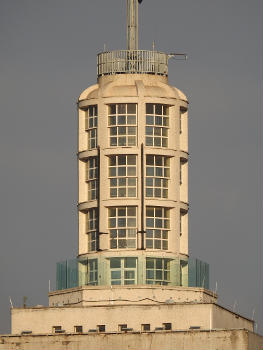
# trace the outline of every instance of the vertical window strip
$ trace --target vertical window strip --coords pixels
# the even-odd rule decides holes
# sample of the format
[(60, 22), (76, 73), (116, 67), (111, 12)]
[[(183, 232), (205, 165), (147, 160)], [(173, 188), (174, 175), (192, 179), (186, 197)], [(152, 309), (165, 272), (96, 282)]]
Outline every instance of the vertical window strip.
[(167, 105), (157, 104), (151, 104), (147, 103), (146, 106), (146, 127), (145, 131), (146, 137), (146, 146), (161, 147), (168, 147), (168, 140), (169, 118), (169, 108)]
[(146, 249), (168, 250), (168, 235), (170, 227), (170, 213), (169, 209), (161, 207), (152, 207), (148, 206), (150, 207), (146, 207)]
[(87, 162), (86, 165), (86, 181), (88, 185), (88, 200), (94, 200), (98, 198), (98, 158), (96, 157), (90, 157)]
[(170, 261), (169, 259), (157, 258), (146, 258), (146, 284), (167, 285), (170, 283)]
[(118, 156), (109, 156), (109, 167), (110, 189), (110, 198), (129, 197), (137, 197), (137, 184), (136, 161), (136, 155), (120, 155)]
[(93, 209), (89, 209), (86, 215), (86, 231), (88, 235), (88, 251), (96, 251), (98, 247), (98, 212), (97, 208), (91, 208)]
[(88, 285), (98, 285), (98, 260), (96, 259), (89, 259), (88, 262)]
[(170, 176), (170, 158), (163, 156), (151, 155), (147, 155), (146, 158), (146, 197), (168, 198), (168, 180)]
[(86, 118), (85, 122), (86, 124), (85, 128), (87, 132), (88, 136), (88, 149), (92, 149), (97, 148), (97, 124), (98, 112), (97, 105), (90, 105), (86, 111)]
[(137, 104), (115, 104), (108, 106), (108, 121), (110, 140), (110, 146), (137, 146)]
[(108, 209), (108, 224), (110, 235), (110, 249), (125, 249), (130, 248), (135, 249), (136, 247), (137, 219), (136, 221), (136, 207), (129, 206), (131, 207), (113, 207)]

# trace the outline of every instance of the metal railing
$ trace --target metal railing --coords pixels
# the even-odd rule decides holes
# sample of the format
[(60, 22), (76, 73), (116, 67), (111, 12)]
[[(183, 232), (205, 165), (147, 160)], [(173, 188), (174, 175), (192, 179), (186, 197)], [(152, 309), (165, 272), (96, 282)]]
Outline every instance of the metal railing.
[(104, 52), (97, 54), (97, 71), (98, 77), (105, 75), (122, 74), (153, 74), (167, 76), (168, 74), (168, 55), (164, 53), (155, 51), (141, 50), (118, 50), (116, 51)]

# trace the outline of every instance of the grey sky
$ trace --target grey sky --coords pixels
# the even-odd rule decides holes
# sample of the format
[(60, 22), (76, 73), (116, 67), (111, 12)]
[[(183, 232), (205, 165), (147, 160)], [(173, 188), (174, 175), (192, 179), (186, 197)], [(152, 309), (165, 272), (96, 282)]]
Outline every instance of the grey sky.
[[(1, 106), (0, 151), (1, 172), (0, 191), (1, 240), (0, 249), (0, 333), (10, 332), (9, 295), (15, 306), (21, 306), (23, 296), (27, 296), (29, 305), (47, 304), (48, 282), (55, 288), (55, 265), (58, 260), (77, 256), (77, 169), (76, 165), (77, 139), (77, 119), (75, 103), (80, 92), (96, 81), (96, 55), (106, 43), (108, 49), (125, 49), (125, 0), (0, 0), (0, 24), (1, 72), (0, 95)], [(258, 0), (144, 0), (140, 8), (140, 48), (151, 49), (153, 39), (157, 50), (168, 52), (187, 52), (189, 61), (169, 61), (169, 81), (186, 93), (190, 102), (189, 136), (190, 156), (189, 192), (190, 204), (190, 254), (210, 263), (211, 288), (214, 289), (217, 280), (220, 303), (231, 308), (237, 302), (236, 311), (250, 317), (255, 308), (255, 318), (260, 320), (260, 328), (262, 333), (262, 277), (260, 296), (258, 291), (257, 162), (258, 30), (257, 26)]]

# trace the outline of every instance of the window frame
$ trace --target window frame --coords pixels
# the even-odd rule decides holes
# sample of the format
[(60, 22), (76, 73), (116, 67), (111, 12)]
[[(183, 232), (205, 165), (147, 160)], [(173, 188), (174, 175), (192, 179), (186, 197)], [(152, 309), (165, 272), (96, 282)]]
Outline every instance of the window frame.
[(145, 106), (145, 144), (147, 147), (151, 147), (168, 148), (169, 140), (169, 111), (170, 105), (153, 103), (146, 103)]
[[(153, 206), (146, 206), (145, 224), (145, 228), (146, 232), (145, 235), (145, 245), (146, 249), (156, 250), (161, 251), (167, 251), (169, 246), (170, 222), (170, 208)], [(153, 216), (149, 216), (149, 212), (153, 210)], [(158, 216), (158, 211), (161, 211), (162, 216)], [(160, 246), (158, 246), (160, 241)]]
[[(163, 198), (168, 199), (168, 194), (170, 178), (170, 157), (161, 155), (146, 154), (145, 161), (145, 194), (146, 198)], [(149, 164), (150, 157), (154, 158), (153, 159), (153, 164)], [(153, 171), (153, 175), (149, 174)], [(159, 160), (162, 160), (160, 165)], [(157, 173), (160, 171), (161, 175)], [(152, 179), (152, 186), (150, 183)], [(160, 195), (157, 195), (159, 191)]]
[[(138, 103), (119, 103), (115, 104), (108, 104), (108, 124), (109, 146), (112, 147), (136, 147), (138, 143)], [(135, 113), (128, 110), (133, 109), (135, 105)], [(130, 121), (135, 117), (135, 123)]]
[(97, 137), (98, 117), (98, 105), (89, 105), (85, 111), (85, 131), (87, 132), (88, 140), (88, 150), (95, 149), (97, 148)]
[[(157, 285), (170, 285), (171, 283), (171, 264), (172, 259), (166, 258), (150, 257), (146, 257), (146, 284)], [(153, 263), (153, 267), (149, 267), (149, 264), (151, 260)], [(149, 278), (148, 276), (153, 276), (153, 278)], [(165, 263), (167, 267), (166, 269), (165, 267)], [(161, 262), (161, 266), (160, 268), (160, 264)], [(161, 278), (158, 277), (161, 276)], [(149, 272), (152, 271), (151, 273)]]

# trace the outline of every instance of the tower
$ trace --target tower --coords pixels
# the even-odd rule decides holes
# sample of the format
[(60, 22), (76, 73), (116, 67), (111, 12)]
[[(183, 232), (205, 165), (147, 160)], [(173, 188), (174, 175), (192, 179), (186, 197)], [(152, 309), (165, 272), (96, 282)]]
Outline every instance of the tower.
[[(143, 285), (147, 284), (183, 286), (188, 286), (188, 102), (186, 96), (178, 89), (168, 84), (168, 54), (156, 51), (138, 50), (138, 0), (127, 0), (127, 50), (104, 52), (98, 54), (98, 82), (84, 91), (80, 96), (78, 103), (79, 115), (79, 148), (78, 152), (79, 172), (79, 261), (83, 263), (83, 275), (86, 280), (81, 282), (90, 285)], [(208, 268), (204, 263), (201, 280), (208, 288)], [(86, 263), (88, 272), (85, 275)]]
[[(79, 220), (78, 236), (79, 244), (78, 257), (57, 264), (57, 279), (56, 290), (49, 292), (49, 307), (37, 306), (33, 308), (12, 309), (12, 334), (33, 335), (32, 344), (39, 335), (54, 333), (55, 337), (38, 338), (44, 350), (54, 347), (56, 341), (61, 348), (114, 349), (128, 349), (127, 338), (123, 338), (123, 333), (131, 332), (131, 349), (169, 348), (174, 349), (204, 349), (203, 344), (208, 349), (248, 349), (245, 337), (252, 339), (254, 322), (217, 305), (217, 295), (209, 289), (209, 265), (188, 255), (188, 100), (182, 92), (168, 83), (168, 61), (171, 55), (153, 50), (138, 50), (138, 7), (142, 0), (127, 0), (127, 50), (105, 51), (98, 54), (97, 61), (98, 82), (83, 91), (78, 100), (78, 158), (79, 192), (78, 208)], [(68, 333), (59, 339), (59, 333)]]

